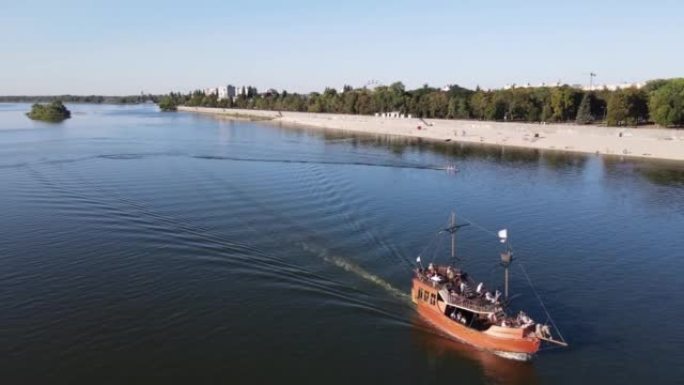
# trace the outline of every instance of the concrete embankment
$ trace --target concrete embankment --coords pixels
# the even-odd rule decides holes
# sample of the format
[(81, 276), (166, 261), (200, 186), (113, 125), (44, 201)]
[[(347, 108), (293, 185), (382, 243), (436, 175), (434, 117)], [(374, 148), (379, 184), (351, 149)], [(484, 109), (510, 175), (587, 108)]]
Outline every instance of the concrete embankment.
[(236, 109), (229, 109), (180, 106), (179, 111), (213, 114), (236, 118), (247, 118), (268, 120), (274, 123), (301, 125), (325, 129), (343, 130), (386, 135), (397, 135), (446, 141), (466, 142), (518, 147), (648, 158), (677, 160), (684, 161), (684, 130), (656, 128), (642, 128), (583, 126), (568, 124), (509, 123), (461, 120), (390, 118), (361, 115), (356, 115)]

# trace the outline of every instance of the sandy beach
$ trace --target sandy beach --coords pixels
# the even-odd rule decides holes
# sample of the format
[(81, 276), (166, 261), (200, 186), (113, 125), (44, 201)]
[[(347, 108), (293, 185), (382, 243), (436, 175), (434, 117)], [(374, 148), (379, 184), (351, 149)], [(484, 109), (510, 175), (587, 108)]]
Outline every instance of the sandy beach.
[(623, 156), (684, 161), (684, 130), (656, 128), (609, 127), (587, 125), (557, 124), (513, 123), (461, 120), (426, 119), (337, 114), (212, 108), (179, 106), (180, 111), (220, 115), (231, 118), (255, 118), (278, 124), (302, 125), (310, 127), (360, 132), (373, 134), (394, 135), (454, 142), (477, 143), (506, 146)]

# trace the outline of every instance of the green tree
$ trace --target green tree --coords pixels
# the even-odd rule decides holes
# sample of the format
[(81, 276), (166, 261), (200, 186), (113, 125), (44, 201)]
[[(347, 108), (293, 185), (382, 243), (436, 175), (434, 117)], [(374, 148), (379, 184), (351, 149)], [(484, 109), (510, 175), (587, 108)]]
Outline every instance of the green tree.
[(495, 97), (495, 100), (487, 104), (487, 106), (485, 109), (485, 119), (490, 120), (503, 120), (506, 115), (507, 109), (507, 105), (503, 99), (499, 97)]
[(200, 104), (201, 106), (206, 107), (217, 107), (218, 99), (217, 95), (213, 93), (208, 95), (204, 95)]
[(359, 93), (355, 91), (349, 91), (343, 92), (342, 99), (342, 112), (349, 114), (354, 114), (358, 113), (357, 108), (356, 110), (356, 105), (358, 98)]
[(309, 94), (307, 111), (310, 112), (318, 113), (323, 112), (325, 111), (323, 103), (322, 96), (318, 93), (314, 93)]
[(619, 89), (611, 93), (607, 105), (606, 123), (610, 126), (633, 125), (635, 126), (642, 122), (647, 120), (648, 115), (648, 111), (646, 95), (643, 91), (633, 87), (625, 89)]
[(473, 117), (481, 120), (485, 118), (485, 113), (487, 106), (488, 102), (488, 98), (486, 93), (478, 89), (472, 96), (470, 100), (470, 104)]
[(652, 119), (658, 124), (665, 127), (672, 126), (680, 126), (684, 125), (684, 78), (680, 78), (671, 80), (654, 91), (650, 97), (649, 106)]
[(248, 100), (244, 94), (240, 94), (235, 98), (234, 102), (234, 106), (238, 108), (243, 109), (248, 108)]
[(579, 106), (576, 118), (576, 124), (588, 124), (593, 121), (593, 117), (591, 113), (591, 100), (592, 98), (591, 93), (585, 93)]
[(646, 122), (648, 119), (649, 114), (648, 109), (648, 95), (642, 90), (635, 87), (631, 87), (624, 90), (627, 98), (628, 106), (628, 124), (637, 125)]
[(576, 117), (576, 113), (581, 97), (581, 92), (566, 85), (565, 86), (553, 88), (550, 95), (550, 104), (552, 109), (553, 117), (552, 115), (553, 120), (562, 122), (567, 121)]
[(378, 110), (374, 109), (373, 102), (369, 90), (362, 90), (358, 95), (355, 106), (357, 113), (361, 114), (368, 115), (372, 114)]
[(200, 106), (202, 105), (202, 101), (204, 97), (204, 93), (200, 90), (195, 90), (192, 94), (188, 102), (187, 103), (188, 106)]
[(646, 83), (642, 89), (644, 92), (649, 93), (656, 91), (663, 86), (664, 86), (671, 82), (672, 79), (656, 79), (646, 82)]
[(177, 103), (175, 99), (174, 99), (172, 95), (169, 95), (162, 97), (159, 102), (158, 105), (161, 111), (176, 111), (177, 107)]
[(453, 119), (457, 118), (457, 114), (458, 106), (459, 101), (458, 98), (453, 97), (449, 99), (448, 106), (447, 118), (449, 119)]
[(456, 118), (459, 119), (469, 119), (470, 117), (469, 107), (468, 103), (467, 96), (462, 96), (464, 97), (459, 98), (456, 112)]
[(606, 123), (610, 126), (618, 126), (626, 124), (627, 117), (629, 112), (629, 108), (627, 100), (625, 93), (620, 90), (617, 90), (611, 94), (607, 104)]
[(405, 99), (405, 87), (403, 83), (399, 82), (394, 82), (389, 86), (388, 105), (390, 110), (396, 111), (406, 112)]
[(552, 108), (550, 104), (545, 104), (542, 109), (541, 115), (540, 118), (542, 122), (547, 122), (552, 120), (553, 118), (553, 112)]

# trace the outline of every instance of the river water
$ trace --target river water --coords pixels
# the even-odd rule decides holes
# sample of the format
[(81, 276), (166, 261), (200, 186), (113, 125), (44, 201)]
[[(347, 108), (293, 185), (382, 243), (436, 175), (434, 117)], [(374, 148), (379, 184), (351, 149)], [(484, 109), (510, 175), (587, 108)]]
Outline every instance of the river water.
[[(674, 383), (684, 378), (684, 297), (684, 166), (678, 164), (426, 142), (219, 119), (191, 114), (158, 112), (154, 106), (109, 106), (69, 105), (74, 117), (58, 125), (33, 122), (24, 117), (28, 104), (1, 104), (0, 113), (0, 377), (3, 383), (222, 383), (419, 384), (452, 383), (484, 384)], [(513, 309), (523, 308), (540, 322), (547, 318), (520, 268), (527, 270), (535, 288), (571, 348), (544, 351), (531, 363), (510, 362), (446, 339), (418, 319), (408, 296), (412, 263), (420, 252), (424, 260), (449, 261), (446, 245), (426, 247), (454, 209), (459, 220), (476, 223), (458, 232), (459, 264), (491, 287), (502, 286), (502, 272), (497, 262), (501, 247), (492, 231), (507, 227), (516, 257), (512, 271)], [(443, 170), (450, 164), (459, 170), (454, 174)]]

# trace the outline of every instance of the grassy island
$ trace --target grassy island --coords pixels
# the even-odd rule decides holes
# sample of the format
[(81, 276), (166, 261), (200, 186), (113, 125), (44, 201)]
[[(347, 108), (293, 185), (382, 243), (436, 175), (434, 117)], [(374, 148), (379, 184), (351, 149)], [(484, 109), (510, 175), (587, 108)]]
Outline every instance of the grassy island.
[(41, 104), (37, 103), (33, 105), (31, 111), (26, 114), (30, 119), (51, 122), (60, 122), (71, 117), (70, 111), (63, 105), (61, 101), (54, 101), (48, 104)]

